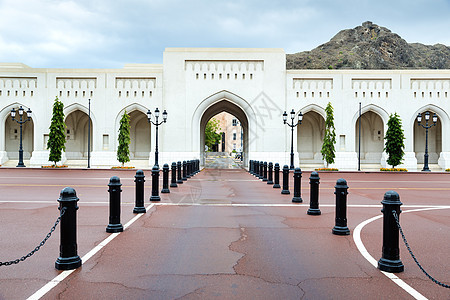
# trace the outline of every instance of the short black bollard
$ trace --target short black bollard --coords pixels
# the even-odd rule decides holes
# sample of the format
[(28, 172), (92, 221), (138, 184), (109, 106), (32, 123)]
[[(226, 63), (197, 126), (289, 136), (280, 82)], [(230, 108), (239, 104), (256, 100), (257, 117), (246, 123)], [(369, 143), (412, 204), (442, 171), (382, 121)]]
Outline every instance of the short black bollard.
[(123, 232), (123, 227), (120, 221), (121, 207), (121, 185), (119, 177), (114, 176), (110, 178), (109, 187), (109, 191), (108, 189), (110, 200), (110, 210), (109, 223), (106, 228), (106, 232), (110, 233)]
[(320, 178), (317, 171), (313, 171), (309, 179), (310, 179), (310, 207), (307, 212), (308, 215), (321, 215), (321, 212), (319, 208), (319, 200), (318, 202), (319, 196), (319, 190)]
[(333, 229), (332, 228), (332, 233), (338, 235), (349, 235), (350, 231), (347, 225), (346, 210), (347, 206), (347, 202), (348, 186), (346, 180), (341, 178), (337, 180), (335, 188), (336, 202), (336, 210), (335, 225)]
[(263, 165), (263, 180), (261, 181), (266, 182), (268, 181), (267, 176), (267, 169), (268, 165), (267, 162), (264, 162)]
[(279, 174), (280, 168), (279, 163), (275, 163), (274, 170), (274, 183), (273, 188), (281, 188), (280, 184), (279, 183)]
[(284, 164), (283, 171), (283, 188), (281, 192), (281, 194), (290, 194), (289, 187), (289, 166), (285, 165)]
[(254, 171), (253, 175), (257, 177), (259, 176), (259, 161), (255, 161), (254, 164)]
[(146, 209), (144, 206), (144, 188), (145, 176), (143, 170), (138, 170), (136, 171), (135, 180), (135, 206), (133, 210), (133, 213), (146, 213)]
[(168, 184), (169, 178), (169, 168), (168, 164), (164, 164), (163, 167), (163, 187), (161, 191), (161, 193), (170, 193), (169, 186), (169, 182)]
[(176, 162), (172, 162), (171, 167), (171, 182), (170, 187), (178, 187), (177, 182), (176, 173), (177, 175), (177, 166)]
[(249, 163), (249, 173), (252, 174), (253, 172), (253, 160), (250, 160)]
[(273, 184), (273, 164), (274, 163), (270, 162), (268, 164), (268, 179), (267, 184)]
[(292, 200), (292, 202), (297, 203), (302, 203), (303, 201), (301, 197), (301, 182), (302, 172), (300, 168), (295, 168), (293, 178), (294, 176), (294, 196)]
[(81, 266), (82, 262), (81, 258), (77, 255), (77, 221), (76, 212), (78, 209), (77, 203), (79, 199), (76, 195), (76, 191), (70, 187), (65, 187), (60, 193), (60, 198), (58, 199), (59, 205), (59, 211), (64, 210), (64, 212), (61, 216), (60, 223), (60, 254), (55, 263), (55, 268), (59, 270), (70, 270), (75, 269)]
[(151, 194), (150, 201), (159, 201), (161, 200), (159, 194), (159, 167), (156, 165), (154, 165), (152, 169), (152, 190)]
[(382, 258), (378, 262), (378, 267), (380, 270), (392, 273), (404, 272), (404, 266), (400, 259), (399, 240), (399, 229), (392, 211), (395, 211), (398, 219), (401, 212), (400, 207), (402, 204), (398, 193), (394, 191), (389, 191), (384, 194), (382, 202), (384, 208), (380, 211), (383, 213), (383, 235)]
[(182, 166), (181, 161), (178, 161), (177, 164), (177, 183), (179, 184), (183, 184), (182, 175)]
[(264, 177), (264, 163), (265, 162), (261, 161), (259, 163), (259, 173), (258, 177), (259, 179), (263, 179)]
[(187, 179), (191, 178), (191, 161), (189, 160), (187, 161), (186, 162), (186, 177)]
[(185, 161), (183, 161), (183, 172), (182, 177), (183, 175), (182, 179), (183, 181), (187, 181), (187, 162)]

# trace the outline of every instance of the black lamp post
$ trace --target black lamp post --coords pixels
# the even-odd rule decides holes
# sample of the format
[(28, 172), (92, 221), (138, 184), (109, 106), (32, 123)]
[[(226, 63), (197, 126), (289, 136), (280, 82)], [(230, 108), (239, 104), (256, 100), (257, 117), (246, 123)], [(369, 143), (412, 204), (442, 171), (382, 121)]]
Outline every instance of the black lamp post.
[(23, 116), (24, 110), (21, 105), (18, 110), (19, 116), (19, 120), (15, 120), (16, 112), (14, 108), (11, 110), (11, 114), (12, 120), (17, 122), (20, 126), (20, 134), (19, 153), (19, 161), (17, 166), (15, 167), (26, 167), (23, 162), (23, 155), (22, 136), (22, 125), (26, 122), (31, 120), (31, 116), (32, 112), (29, 107), (27, 111), (26, 110), (27, 115), (27, 119), (23, 120), (22, 118)]
[(430, 172), (430, 170), (428, 164), (428, 156), (429, 158), (428, 151), (428, 129), (437, 124), (437, 115), (435, 114), (434, 113), (432, 119), (434, 124), (428, 125), (428, 122), (430, 118), (430, 113), (427, 111), (425, 114), (425, 119), (426, 123), (425, 125), (421, 124), (422, 118), (422, 116), (420, 112), (417, 117), (418, 125), (421, 126), (426, 129), (426, 136), (425, 147), (424, 162), (424, 166), (422, 170), (422, 171), (426, 172)]
[(156, 126), (156, 139), (155, 158), (155, 166), (158, 166), (159, 168), (158, 159), (158, 126), (167, 121), (167, 113), (165, 109), (162, 114), (163, 120), (164, 121), (158, 122), (158, 120), (160, 112), (158, 108), (157, 107), (154, 113), (155, 117), (155, 121), (152, 121), (152, 117), (151, 116), (152, 114), (150, 110), (148, 110), (147, 114), (148, 118), (148, 122)]
[(295, 114), (296, 114), (293, 108), (292, 111), (290, 113), (291, 120), (291, 124), (287, 123), (287, 115), (286, 110), (283, 114), (283, 122), (290, 127), (291, 127), (291, 144), (290, 163), (290, 170), (293, 170), (294, 168), (294, 160), (293, 143), (293, 139), (294, 127), (295, 127), (301, 124), (303, 117), (303, 115), (300, 111), (298, 115), (298, 120), (296, 124), (294, 124)]

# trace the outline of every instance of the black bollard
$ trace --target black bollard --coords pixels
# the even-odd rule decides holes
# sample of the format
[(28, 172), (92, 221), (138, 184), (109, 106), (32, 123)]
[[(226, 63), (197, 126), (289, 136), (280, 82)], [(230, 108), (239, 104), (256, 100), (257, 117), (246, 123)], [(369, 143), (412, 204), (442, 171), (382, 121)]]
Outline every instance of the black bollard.
[(267, 169), (268, 165), (267, 162), (264, 162), (263, 165), (263, 180), (261, 181), (266, 182), (268, 181), (267, 176)]
[(77, 255), (77, 221), (76, 212), (78, 209), (77, 203), (79, 199), (76, 195), (76, 191), (70, 187), (65, 187), (60, 193), (60, 198), (58, 199), (59, 205), (59, 210), (64, 212), (61, 217), (60, 222), (60, 254), (55, 263), (55, 268), (59, 270), (70, 270), (75, 269), (81, 266), (82, 262), (81, 258)]
[(279, 163), (275, 163), (274, 170), (274, 183), (273, 188), (281, 188), (280, 184), (279, 183), (279, 174), (280, 168)]
[(249, 163), (249, 173), (252, 174), (253, 174), (253, 160), (250, 160)]
[(310, 207), (307, 212), (308, 215), (321, 215), (321, 212), (319, 208), (319, 200), (318, 202), (319, 194), (319, 190), (320, 178), (317, 172), (314, 170), (311, 174), (310, 179)]
[(182, 175), (182, 166), (181, 161), (178, 161), (177, 164), (177, 183), (179, 184), (183, 184)]
[(295, 168), (293, 178), (294, 176), (294, 196), (292, 200), (292, 202), (296, 203), (300, 203), (304, 201), (302, 200), (301, 195), (301, 182), (302, 172), (300, 168)]
[(257, 177), (259, 176), (259, 161), (255, 161), (254, 164), (254, 171), (253, 175)]
[(151, 194), (150, 201), (159, 201), (161, 200), (159, 194), (159, 167), (156, 165), (154, 165), (152, 169), (152, 190)]
[(161, 191), (161, 193), (170, 193), (169, 186), (169, 182), (168, 184), (169, 178), (169, 168), (168, 164), (164, 164), (163, 167), (163, 187)]
[(145, 176), (143, 170), (138, 170), (136, 171), (135, 180), (135, 206), (133, 210), (133, 213), (146, 213), (146, 209), (144, 206), (144, 188)]
[(186, 177), (187, 179), (191, 178), (191, 161), (189, 160), (187, 161), (186, 162)]
[(176, 173), (177, 175), (177, 166), (176, 162), (173, 162), (171, 166), (171, 182), (170, 187), (178, 187), (177, 182)]
[(378, 262), (378, 267), (380, 270), (392, 273), (404, 272), (404, 266), (400, 259), (399, 240), (399, 229), (393, 213), (395, 210), (398, 220), (401, 212), (400, 207), (402, 204), (398, 193), (394, 191), (389, 191), (384, 194), (383, 202), (382, 200), (383, 207), (381, 211), (383, 214), (383, 235), (382, 258)]
[(341, 178), (337, 180), (335, 188), (336, 202), (336, 210), (335, 225), (333, 229), (332, 228), (332, 233), (338, 235), (349, 235), (350, 231), (347, 225), (346, 211), (347, 203), (348, 186), (346, 180)]
[(185, 181), (187, 180), (187, 162), (185, 161), (183, 161), (183, 169), (182, 180)]
[(261, 161), (259, 163), (259, 173), (258, 177), (259, 179), (263, 179), (264, 177), (264, 163), (265, 162)]
[(284, 164), (283, 171), (283, 188), (281, 192), (281, 194), (290, 194), (289, 187), (289, 166), (285, 165)]
[(123, 232), (123, 227), (120, 221), (121, 207), (121, 185), (119, 177), (114, 176), (110, 178), (109, 187), (109, 191), (108, 189), (110, 200), (110, 210), (109, 223), (106, 228), (106, 232), (110, 233)]
[(268, 179), (267, 184), (273, 184), (273, 164), (274, 163), (270, 162), (268, 164)]

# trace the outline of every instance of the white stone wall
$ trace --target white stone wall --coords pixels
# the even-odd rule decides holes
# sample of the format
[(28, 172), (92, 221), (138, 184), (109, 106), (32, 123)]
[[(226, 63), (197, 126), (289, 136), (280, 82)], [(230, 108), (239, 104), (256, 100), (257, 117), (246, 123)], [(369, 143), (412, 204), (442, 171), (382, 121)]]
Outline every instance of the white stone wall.
[[(325, 108), (328, 102), (333, 104), (336, 130), (336, 160), (333, 166), (343, 170), (355, 170), (358, 164), (357, 129), (360, 102), (364, 116), (374, 119), (372, 127), (363, 121), (363, 144), (373, 139), (383, 139), (389, 114), (396, 112), (401, 116), (405, 133), (406, 154), (403, 166), (411, 170), (420, 169), (424, 150), (424, 129), (415, 125), (417, 113), (429, 111), (438, 115), (439, 125), (429, 131), (430, 161), (448, 169), (450, 165), (449, 115), (450, 105), (450, 70), (285, 70), (285, 51), (278, 49), (167, 48), (162, 65), (142, 64), (130, 64), (121, 69), (35, 69), (22, 64), (0, 63), (0, 164), (8, 161), (17, 141), (11, 138), (12, 123), (9, 112), (20, 105), (33, 111), (32, 123), (24, 141), (31, 154), (30, 164), (34, 166), (49, 164), (46, 145), (51, 117), (53, 101), (57, 95), (64, 103), (66, 117), (75, 112), (71, 117), (88, 113), (88, 99), (91, 99), (92, 143), (91, 166), (119, 165), (116, 159), (117, 138), (120, 118), (125, 111), (140, 119), (136, 134), (140, 139), (133, 144), (135, 149), (151, 149), (150, 154), (138, 153), (138, 157), (148, 160), (149, 165), (154, 164), (155, 126), (146, 132), (141, 113), (157, 108), (168, 111), (168, 122), (159, 127), (160, 164), (202, 157), (202, 120), (206, 117), (205, 113), (217, 109), (227, 111), (242, 119), (245, 137), (244, 158), (289, 164), (292, 131), (282, 121), (282, 112), (294, 110), (315, 118), (304, 122), (306, 136), (302, 135), (302, 124), (294, 132), (295, 164), (302, 166), (309, 163), (320, 164), (317, 144), (323, 133), (321, 118), (325, 118)], [(380, 165), (386, 166), (386, 155), (380, 152), (379, 146), (366, 156), (375, 157)], [(302, 139), (314, 141), (313, 153), (306, 153)], [(87, 131), (73, 133), (80, 139), (87, 140)], [(85, 159), (86, 153), (82, 153), (80, 158)]]

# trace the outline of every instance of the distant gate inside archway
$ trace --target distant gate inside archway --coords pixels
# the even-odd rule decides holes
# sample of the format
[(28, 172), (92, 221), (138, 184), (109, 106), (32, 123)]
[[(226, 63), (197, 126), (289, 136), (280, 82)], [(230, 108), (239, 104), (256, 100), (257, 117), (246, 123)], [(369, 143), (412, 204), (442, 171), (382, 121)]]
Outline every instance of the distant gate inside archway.
[[(242, 160), (245, 164), (245, 161), (248, 156), (248, 119), (244, 111), (238, 106), (230, 101), (223, 99), (212, 105), (203, 113), (200, 123), (200, 153), (203, 164), (206, 162), (207, 149), (205, 149), (205, 131), (206, 125), (210, 119), (219, 114), (225, 112), (235, 117), (231, 119), (231, 127), (235, 124), (237, 129), (240, 124), (239, 135), (236, 129), (236, 143), (231, 142), (231, 146), (229, 148), (223, 147), (223, 149), (227, 149), (232, 151), (226, 151), (225, 156), (231, 154), (231, 157), (234, 157), (233, 148), (239, 159), (239, 154), (242, 155)], [(231, 140), (234, 138), (233, 131), (231, 128)], [(227, 143), (223, 139), (221, 143)], [(222, 150), (221, 146), (216, 150)]]

